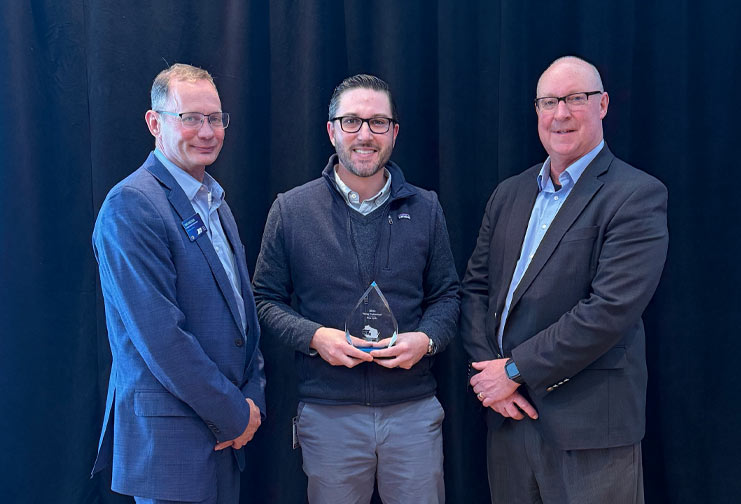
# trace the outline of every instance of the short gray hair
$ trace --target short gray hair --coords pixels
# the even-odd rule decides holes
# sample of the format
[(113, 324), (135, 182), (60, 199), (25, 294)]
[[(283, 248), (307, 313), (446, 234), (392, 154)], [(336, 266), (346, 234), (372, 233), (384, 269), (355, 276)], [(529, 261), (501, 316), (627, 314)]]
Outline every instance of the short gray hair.
[(392, 119), (398, 123), (398, 119), (396, 105), (389, 87), (387, 83), (381, 79), (375, 76), (367, 74), (358, 74), (345, 79), (335, 88), (330, 101), (328, 119), (332, 120), (336, 115), (341, 96), (347, 91), (359, 88), (385, 92), (388, 97), (391, 108)]
[(180, 81), (193, 82), (201, 80), (207, 80), (216, 88), (212, 77), (208, 71), (191, 65), (179, 63), (176, 63), (162, 71), (155, 77), (151, 91), (151, 106), (152, 110), (161, 110), (167, 102), (170, 85), (171, 80)]

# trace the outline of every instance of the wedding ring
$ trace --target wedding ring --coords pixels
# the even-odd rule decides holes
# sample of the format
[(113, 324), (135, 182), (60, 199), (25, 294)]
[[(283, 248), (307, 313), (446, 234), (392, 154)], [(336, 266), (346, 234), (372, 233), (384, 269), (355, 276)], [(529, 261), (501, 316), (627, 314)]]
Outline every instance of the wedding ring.
[(484, 396), (482, 392), (478, 392), (480, 393), (477, 393), (477, 397), (480, 401), (481, 400), (485, 397)]

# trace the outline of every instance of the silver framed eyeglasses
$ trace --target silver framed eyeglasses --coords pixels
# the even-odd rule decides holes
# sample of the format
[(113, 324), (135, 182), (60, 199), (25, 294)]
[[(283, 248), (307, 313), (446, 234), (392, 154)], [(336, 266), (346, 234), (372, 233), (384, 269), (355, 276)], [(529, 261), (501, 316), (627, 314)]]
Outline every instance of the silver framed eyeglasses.
[(393, 119), (381, 116), (378, 116), (365, 119), (355, 116), (338, 116), (330, 119), (330, 121), (339, 121), (342, 130), (346, 133), (357, 133), (362, 127), (363, 123), (367, 123), (372, 133), (379, 134), (383, 134), (389, 131), (391, 124), (395, 122)]
[(192, 112), (178, 113), (167, 111), (156, 110), (155, 112), (179, 117), (183, 127), (187, 129), (200, 129), (206, 119), (207, 119), (211, 127), (215, 129), (224, 129), (228, 128), (230, 116), (229, 113), (223, 112), (215, 112), (207, 115), (199, 112)]
[(582, 92), (574, 93), (561, 97), (541, 97), (535, 99), (535, 105), (540, 110), (550, 111), (556, 109), (560, 101), (562, 101), (571, 109), (582, 107), (587, 105), (589, 96), (604, 93), (601, 91), (591, 91), (587, 92)]

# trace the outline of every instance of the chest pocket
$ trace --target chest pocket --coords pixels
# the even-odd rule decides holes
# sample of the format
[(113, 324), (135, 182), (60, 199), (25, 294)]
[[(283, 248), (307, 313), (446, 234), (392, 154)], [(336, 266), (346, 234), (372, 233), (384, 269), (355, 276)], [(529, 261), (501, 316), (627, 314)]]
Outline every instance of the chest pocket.
[(587, 240), (594, 240), (598, 236), (599, 232), (599, 226), (591, 226), (589, 227), (585, 227), (573, 229), (567, 232), (563, 237), (561, 241), (561, 244), (572, 242)]

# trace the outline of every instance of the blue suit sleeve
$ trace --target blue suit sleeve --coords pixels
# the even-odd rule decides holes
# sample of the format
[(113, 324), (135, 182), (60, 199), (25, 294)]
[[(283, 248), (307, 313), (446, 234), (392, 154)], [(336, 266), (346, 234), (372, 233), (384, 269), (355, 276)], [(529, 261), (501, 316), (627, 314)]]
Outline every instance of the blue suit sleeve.
[(266, 419), (266, 406), (265, 391), (266, 380), (264, 372), (264, 359), (258, 347), (256, 353), (247, 373), (247, 383), (240, 388), (245, 398), (250, 398), (260, 410), (262, 420)]

